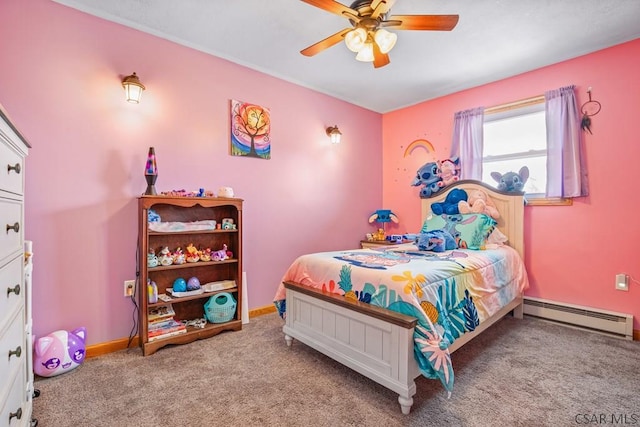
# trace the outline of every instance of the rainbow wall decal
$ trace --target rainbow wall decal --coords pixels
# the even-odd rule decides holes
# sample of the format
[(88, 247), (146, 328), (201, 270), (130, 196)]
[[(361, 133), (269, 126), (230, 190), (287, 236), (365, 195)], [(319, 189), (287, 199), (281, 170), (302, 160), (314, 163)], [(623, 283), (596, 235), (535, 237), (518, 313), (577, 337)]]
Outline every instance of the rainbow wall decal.
[(417, 139), (409, 144), (405, 150), (404, 155), (404, 157), (406, 157), (412, 153), (415, 148), (419, 147), (423, 147), (427, 152), (428, 153), (434, 153), (435, 151), (434, 147), (433, 146), (428, 140), (422, 139)]

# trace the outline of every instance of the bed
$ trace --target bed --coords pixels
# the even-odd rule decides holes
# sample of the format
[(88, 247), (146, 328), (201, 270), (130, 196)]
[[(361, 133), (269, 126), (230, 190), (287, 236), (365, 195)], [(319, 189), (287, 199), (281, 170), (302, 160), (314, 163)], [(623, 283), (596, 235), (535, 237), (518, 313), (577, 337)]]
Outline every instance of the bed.
[[(478, 249), (466, 249), (467, 241), (454, 225), (450, 230), (460, 247), (439, 252), (419, 250), (416, 243), (394, 245), (390, 248), (360, 249), (303, 255), (294, 261), (285, 273), (273, 300), (285, 322), (283, 329), (288, 347), (296, 339), (397, 393), (402, 413), (409, 414), (416, 391), (415, 379), (419, 376), (440, 380), (449, 395), (453, 389), (454, 375), (450, 354), (511, 311), (515, 317), (522, 318), (522, 293), (529, 286), (524, 264), (523, 220), (524, 202), (523, 193), (504, 193), (477, 181), (463, 180), (444, 188), (430, 198), (422, 199), (423, 232), (429, 231), (428, 226), (448, 218), (448, 226), (457, 221), (488, 220), (488, 215), (474, 214), (433, 215), (455, 202), (462, 189), (467, 194), (482, 192), (499, 214), (498, 218), (482, 229), (482, 243)], [(497, 234), (507, 242), (490, 243)]]

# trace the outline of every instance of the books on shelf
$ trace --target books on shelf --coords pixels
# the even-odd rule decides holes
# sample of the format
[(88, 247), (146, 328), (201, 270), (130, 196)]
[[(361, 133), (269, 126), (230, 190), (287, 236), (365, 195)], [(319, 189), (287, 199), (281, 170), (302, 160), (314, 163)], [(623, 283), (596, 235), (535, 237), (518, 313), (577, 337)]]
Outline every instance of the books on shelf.
[(170, 332), (165, 333), (148, 337), (148, 341), (151, 342), (156, 341), (154, 340), (162, 339), (173, 336), (183, 334), (187, 332), (186, 327), (183, 329), (181, 329)]
[(179, 322), (174, 321), (175, 324), (157, 328), (153, 329), (149, 329), (148, 333), (148, 337), (150, 338), (158, 336), (165, 335), (178, 331), (186, 331), (186, 326)]
[(155, 322), (149, 322), (148, 326), (148, 330), (151, 334), (152, 331), (157, 331), (180, 327), (184, 327), (184, 324), (172, 318), (169, 319)]
[(166, 304), (168, 305), (149, 307), (148, 311), (147, 337), (149, 342), (162, 338), (165, 338), (187, 332), (186, 325), (179, 321), (174, 319), (175, 312), (171, 304)]
[(165, 320), (175, 317), (175, 312), (171, 304), (166, 304), (168, 305), (154, 306), (148, 308), (148, 320), (150, 323), (153, 322)]

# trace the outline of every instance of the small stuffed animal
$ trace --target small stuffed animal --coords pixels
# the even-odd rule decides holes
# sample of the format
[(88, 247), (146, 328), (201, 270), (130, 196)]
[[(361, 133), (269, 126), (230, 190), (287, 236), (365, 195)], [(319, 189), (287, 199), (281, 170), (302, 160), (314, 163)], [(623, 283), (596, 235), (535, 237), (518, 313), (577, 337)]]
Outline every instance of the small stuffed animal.
[(458, 207), (460, 201), (466, 201), (468, 198), (467, 192), (461, 189), (455, 188), (448, 193), (446, 197), (444, 202), (432, 203), (431, 208), (432, 212), (437, 215), (445, 214), (450, 215), (454, 215), (459, 213), (459, 209)]
[(230, 258), (228, 253), (227, 246), (226, 244), (223, 244), (223, 249), (217, 251), (213, 251), (211, 254), (211, 259), (214, 261), (222, 261)]
[(449, 185), (459, 180), (458, 172), (459, 168), (458, 163), (459, 163), (458, 159), (445, 159), (437, 162), (439, 169), (438, 174), (442, 180), (436, 184), (440, 187), (444, 187)]
[(529, 170), (527, 166), (523, 166), (518, 173), (510, 171), (505, 173), (504, 175), (498, 172), (492, 172), (491, 175), (493, 179), (497, 181), (498, 184), (497, 189), (502, 191), (511, 192), (519, 192), (523, 191), (524, 186), (529, 177)]
[(72, 370), (76, 368), (84, 361), (85, 357), (86, 327), (80, 327), (71, 331), (61, 330), (55, 331), (46, 336), (40, 337), (34, 341), (34, 350), (33, 369), (35, 374), (45, 377), (52, 377)]
[(412, 182), (411, 186), (418, 186), (422, 185), (423, 187), (420, 191), (420, 198), (429, 198), (435, 193), (439, 191), (440, 187), (438, 184), (441, 180), (441, 178), (438, 174), (438, 166), (436, 162), (430, 162), (425, 164), (418, 169), (416, 178)]
[(456, 249), (457, 247), (455, 240), (451, 234), (445, 230), (433, 230), (418, 234), (417, 245), (419, 250), (424, 251), (443, 252), (446, 250)]
[(478, 189), (470, 191), (467, 202), (463, 200), (458, 203), (458, 209), (460, 214), (481, 213), (488, 215), (495, 219), (499, 219), (500, 215), (492, 200), (485, 191)]

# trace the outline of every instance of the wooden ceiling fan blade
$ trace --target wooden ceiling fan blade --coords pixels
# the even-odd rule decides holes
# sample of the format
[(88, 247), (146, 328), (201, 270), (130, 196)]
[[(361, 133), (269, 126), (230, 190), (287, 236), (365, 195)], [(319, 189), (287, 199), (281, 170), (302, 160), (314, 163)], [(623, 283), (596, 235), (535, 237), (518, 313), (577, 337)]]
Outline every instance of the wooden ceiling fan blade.
[(324, 10), (341, 16), (345, 13), (352, 14), (350, 15), (358, 16), (358, 12), (336, 1), (332, 0), (300, 0), (306, 3)]
[(343, 40), (345, 35), (353, 29), (347, 28), (330, 36), (302, 50), (300, 53), (306, 56), (310, 57), (315, 55), (326, 49), (335, 45)]
[(387, 65), (391, 62), (390, 61), (388, 54), (384, 53), (381, 52), (380, 48), (376, 42), (374, 40), (373, 45), (373, 53), (374, 59), (373, 64), (375, 68), (379, 68)]
[(391, 8), (395, 2), (395, 0), (373, 0), (370, 7), (373, 9), (373, 13), (371, 14), (371, 18), (376, 19), (380, 16), (388, 12)]
[[(457, 24), (459, 19), (459, 15), (394, 15), (389, 17), (387, 21), (382, 23), (382, 26), (399, 30), (424, 30), (447, 31), (451, 31)], [(402, 22), (399, 24), (396, 22), (398, 21)]]

